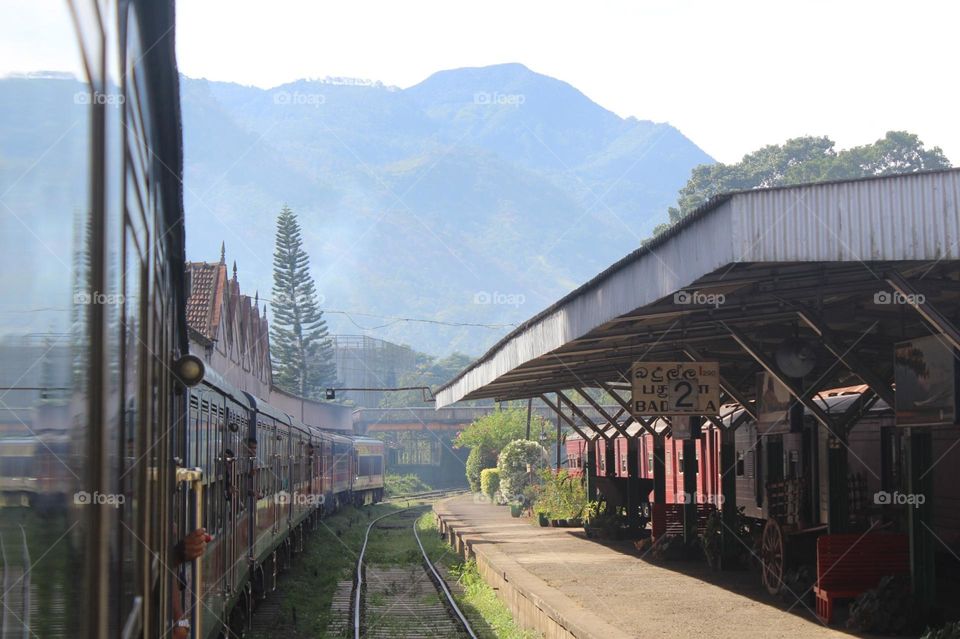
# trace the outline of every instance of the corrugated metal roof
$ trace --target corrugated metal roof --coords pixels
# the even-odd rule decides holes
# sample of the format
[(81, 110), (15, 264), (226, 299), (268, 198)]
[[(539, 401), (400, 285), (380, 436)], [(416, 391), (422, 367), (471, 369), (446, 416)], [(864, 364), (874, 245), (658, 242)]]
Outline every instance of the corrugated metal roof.
[(671, 295), (726, 266), (741, 263), (861, 263), (868, 269), (871, 262), (956, 260), (960, 249), (960, 170), (953, 170), (745, 191), (716, 197), (667, 232), (625, 257), (506, 336), (479, 359), (436, 393), (438, 408), (452, 404), (524, 364), (548, 354), (604, 324)]

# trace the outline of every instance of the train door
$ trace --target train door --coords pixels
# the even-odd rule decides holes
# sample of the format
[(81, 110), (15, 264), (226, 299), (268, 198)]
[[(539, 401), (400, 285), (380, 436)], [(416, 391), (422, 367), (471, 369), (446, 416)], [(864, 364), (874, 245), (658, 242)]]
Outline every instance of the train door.
[(224, 480), (222, 496), (225, 508), (224, 542), (223, 587), (225, 595), (234, 592), (238, 582), (238, 551), (240, 506), (242, 498), (240, 491), (240, 478), (238, 458), (241, 442), (240, 414), (236, 405), (228, 400), (224, 419), (223, 444)]

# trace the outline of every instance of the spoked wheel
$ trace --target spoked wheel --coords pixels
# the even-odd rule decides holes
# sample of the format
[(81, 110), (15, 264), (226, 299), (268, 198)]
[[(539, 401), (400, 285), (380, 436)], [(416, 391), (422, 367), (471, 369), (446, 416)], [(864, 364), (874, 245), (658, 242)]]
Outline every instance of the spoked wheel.
[(785, 540), (782, 528), (776, 520), (772, 518), (767, 521), (763, 530), (761, 548), (762, 572), (762, 578), (764, 585), (769, 592), (774, 595), (778, 594), (782, 588), (785, 562)]

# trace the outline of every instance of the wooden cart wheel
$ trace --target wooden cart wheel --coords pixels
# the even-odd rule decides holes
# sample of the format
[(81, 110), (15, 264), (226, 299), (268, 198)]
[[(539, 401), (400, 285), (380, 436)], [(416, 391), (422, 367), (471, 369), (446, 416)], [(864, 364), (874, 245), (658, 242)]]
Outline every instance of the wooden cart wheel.
[(772, 518), (767, 521), (763, 530), (761, 548), (762, 574), (763, 584), (770, 593), (774, 595), (778, 594), (782, 588), (785, 562), (785, 540), (782, 528), (776, 520)]

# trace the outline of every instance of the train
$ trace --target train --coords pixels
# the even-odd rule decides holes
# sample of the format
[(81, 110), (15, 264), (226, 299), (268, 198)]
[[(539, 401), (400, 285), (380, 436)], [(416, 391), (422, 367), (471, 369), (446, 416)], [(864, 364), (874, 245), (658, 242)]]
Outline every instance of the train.
[[(736, 507), (745, 526), (753, 532), (761, 561), (778, 567), (778, 574), (762, 571), (765, 586), (773, 594), (781, 589), (786, 569), (811, 560), (817, 535), (827, 532), (832, 510), (828, 492), (830, 432), (805, 408), (801, 427), (792, 429), (788, 419), (761, 414), (757, 420), (748, 417), (743, 407), (731, 405), (722, 408), (720, 421), (724, 428), (739, 424), (734, 433), (735, 457), (729, 469), (720, 464), (721, 431), (717, 424), (705, 422), (695, 442), (697, 479), (695, 494), (687, 495), (684, 485), (683, 445), (668, 435), (664, 437), (665, 507), (660, 513), (652, 507), (654, 435), (632, 420), (625, 427), (626, 434), (635, 440), (640, 497), (635, 501), (641, 526), (652, 520), (652, 535), (682, 533), (682, 505), (690, 500), (698, 505), (698, 527), (702, 533), (703, 515), (722, 506), (721, 476), (729, 470), (735, 474)], [(847, 520), (842, 526), (850, 532), (877, 528), (906, 530), (908, 511), (913, 505), (895, 497), (907, 494), (904, 484), (904, 430), (896, 425), (895, 410), (879, 399), (862, 414), (848, 435)], [(953, 470), (960, 461), (957, 430), (953, 425), (932, 426), (933, 459), (943, 462), (931, 464), (932, 494), (936, 503), (931, 529), (942, 545), (938, 550), (948, 559), (960, 550), (960, 486), (953, 479)], [(610, 437), (612, 457), (607, 460), (607, 442), (599, 437), (590, 442), (575, 434), (566, 437), (567, 473), (583, 478), (587, 472), (588, 446), (595, 446), (596, 468), (593, 472), (600, 496), (619, 505), (628, 504), (623, 494), (630, 462), (627, 439), (610, 425), (600, 424), (595, 427)], [(816, 401), (827, 414), (844, 414), (866, 391), (865, 385), (823, 391)], [(660, 435), (669, 427), (664, 419), (655, 419), (650, 426)]]
[[(357, 506), (381, 502), (384, 492), (384, 443), (378, 439), (342, 434), (304, 423), (248, 393), (238, 390), (208, 367), (201, 383), (189, 391), (186, 467), (200, 469), (203, 508), (199, 525), (212, 537), (202, 558), (198, 595), (203, 604), (193, 612), (201, 614), (200, 626), (207, 637), (242, 635), (247, 627), (257, 601), (276, 588), (277, 574), (291, 564), (309, 532), (320, 527), (322, 518), (347, 503)], [(197, 581), (196, 575), (190, 574), (187, 581)]]
[[(187, 330), (182, 126), (175, 46), (175, 3), (170, 0), (70, 0), (45, 12), (42, 21), (21, 14), (4, 16), (25, 28), (63, 35), (64, 45), (52, 49), (40, 39), (25, 45), (24, 60), (36, 55), (58, 71), (6, 78), (22, 106), (4, 125), (26, 131), (36, 154), (6, 151), (0, 169), (5, 211), (0, 220), (0, 299), (0, 520), (3, 636), (159, 638), (199, 638), (242, 634), (255, 603), (275, 586), (277, 573), (291, 563), (308, 530), (342, 505), (377, 502), (383, 495), (383, 446), (377, 441), (323, 430), (323, 424), (305, 424), (257, 397), (236, 390), (209, 368), (202, 379), (190, 350)], [(212, 535), (200, 560), (182, 562), (181, 543), (198, 526)]]

